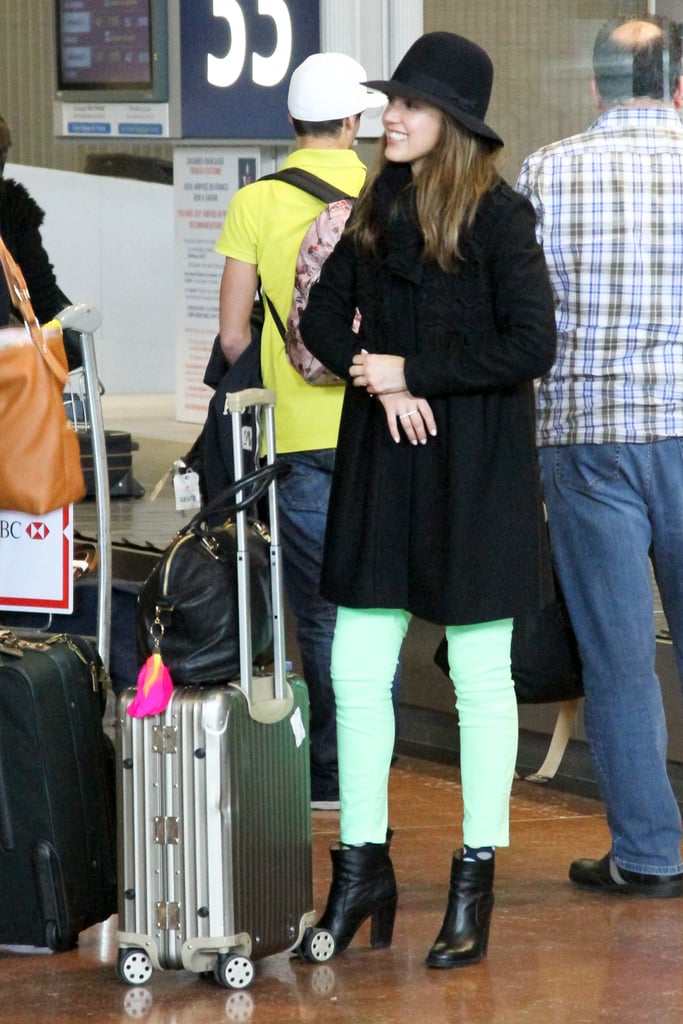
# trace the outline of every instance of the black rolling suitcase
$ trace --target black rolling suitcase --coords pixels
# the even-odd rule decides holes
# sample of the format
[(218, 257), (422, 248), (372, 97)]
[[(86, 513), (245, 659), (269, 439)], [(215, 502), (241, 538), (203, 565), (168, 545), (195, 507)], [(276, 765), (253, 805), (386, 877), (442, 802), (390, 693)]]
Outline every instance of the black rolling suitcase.
[(75, 946), (80, 931), (109, 917), (116, 909), (116, 840), (113, 747), (103, 728), (104, 692), (109, 651), (109, 625), (111, 613), (111, 560), (106, 463), (92, 331), (99, 323), (99, 314), (89, 306), (71, 306), (59, 316), (63, 326), (80, 331), (95, 459), (100, 550), (96, 639), (38, 632), (0, 631), (0, 945), (46, 947), (57, 951)]
[(89, 641), (64, 636), (20, 638), (8, 632), (0, 633), (0, 943), (62, 950), (75, 946), (79, 932), (116, 911), (115, 824), (113, 748), (102, 730), (105, 673), (99, 655)]
[[(129, 432), (116, 430), (105, 430), (105, 438), (110, 497), (141, 497), (145, 494), (144, 487), (134, 478), (132, 452), (139, 450), (139, 444), (133, 440)], [(76, 431), (81, 451), (81, 460), (86, 488), (86, 497), (93, 497), (95, 492), (94, 463), (92, 449), (92, 435), (90, 429)]]
[[(81, 462), (86, 490), (86, 497), (96, 497), (96, 483), (95, 454), (93, 450), (93, 426), (89, 413), (90, 403), (87, 397), (87, 390), (90, 386), (83, 368), (79, 367), (71, 372), (64, 394), (64, 403), (68, 417), (74, 424), (80, 448)], [(133, 476), (133, 452), (139, 451), (139, 445), (127, 431), (106, 429), (104, 433), (104, 443), (109, 491), (110, 497), (140, 497), (144, 495), (144, 488)], [(99, 381), (96, 381), (98, 398), (102, 391)]]

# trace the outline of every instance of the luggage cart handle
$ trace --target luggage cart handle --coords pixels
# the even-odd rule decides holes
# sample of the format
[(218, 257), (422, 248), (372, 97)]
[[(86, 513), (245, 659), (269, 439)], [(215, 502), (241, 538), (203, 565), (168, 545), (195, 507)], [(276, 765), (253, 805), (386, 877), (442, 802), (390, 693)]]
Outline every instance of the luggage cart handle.
[(57, 318), (63, 329), (71, 329), (81, 334), (93, 334), (102, 323), (102, 316), (99, 310), (92, 306), (84, 303), (79, 303), (68, 306), (59, 313)]
[(63, 329), (73, 330), (79, 334), (85, 383), (85, 402), (91, 433), (98, 529), (99, 567), (97, 586), (97, 618), (96, 635), (97, 647), (106, 669), (109, 669), (111, 626), (112, 576), (111, 522), (108, 471), (103, 417), (99, 393), (99, 380), (96, 363), (94, 332), (102, 323), (102, 314), (94, 306), (84, 303), (77, 303), (64, 308), (57, 317)]

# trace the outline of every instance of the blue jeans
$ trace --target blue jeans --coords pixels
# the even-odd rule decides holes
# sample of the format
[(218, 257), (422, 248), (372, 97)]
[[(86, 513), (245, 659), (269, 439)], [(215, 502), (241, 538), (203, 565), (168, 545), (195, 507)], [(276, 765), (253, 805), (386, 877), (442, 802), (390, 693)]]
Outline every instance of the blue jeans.
[(338, 799), (337, 743), (336, 738), (336, 709), (330, 673), (331, 651), (336, 619), (336, 607), (322, 598), (319, 592), (320, 577), (327, 513), (335, 452), (331, 449), (285, 454), (281, 457), (292, 465), (290, 473), (279, 481), (278, 504), (282, 544), (285, 586), (290, 606), (296, 620), (296, 636), (302, 663), (302, 671), (309, 690), (310, 710), (311, 790), (313, 799)]
[(681, 873), (681, 815), (666, 771), (667, 731), (661, 692), (655, 668), (654, 604), (650, 573), (651, 560), (676, 652), (679, 678), (683, 680), (683, 439), (674, 438), (650, 444), (603, 444), (550, 447), (540, 449), (542, 477), (549, 519), (553, 557), (577, 636), (584, 670), (586, 732), (612, 838), (612, 855), (617, 865), (631, 871), (662, 875)]

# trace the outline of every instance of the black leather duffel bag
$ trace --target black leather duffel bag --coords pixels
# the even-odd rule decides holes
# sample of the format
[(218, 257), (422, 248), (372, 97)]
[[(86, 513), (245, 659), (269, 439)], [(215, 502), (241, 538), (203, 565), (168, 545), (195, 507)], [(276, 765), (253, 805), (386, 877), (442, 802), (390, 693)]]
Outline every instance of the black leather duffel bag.
[[(288, 472), (287, 463), (279, 463), (254, 471), (216, 497), (176, 535), (143, 585), (139, 599), (137, 623), (138, 656), (141, 665), (151, 653), (158, 650), (176, 685), (204, 685), (236, 679), (240, 670), (239, 619), (237, 580), (237, 528), (231, 517), (240, 508), (252, 509), (275, 476)], [(272, 643), (272, 606), (270, 572), (270, 543), (267, 528), (257, 520), (249, 519), (247, 532), (250, 568), (250, 593), (253, 660), (256, 664)], [(221, 525), (210, 526), (220, 509), (225, 512), (225, 520)], [(238, 506), (235, 502), (235, 493), (241, 489), (243, 497)]]

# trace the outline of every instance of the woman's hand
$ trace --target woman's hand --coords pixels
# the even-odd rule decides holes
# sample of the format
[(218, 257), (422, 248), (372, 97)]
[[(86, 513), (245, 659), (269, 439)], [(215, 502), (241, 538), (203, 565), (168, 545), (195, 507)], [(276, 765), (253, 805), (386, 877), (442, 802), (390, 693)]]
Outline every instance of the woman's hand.
[(405, 361), (403, 357), (373, 353), (363, 350), (358, 354), (354, 356), (349, 371), (355, 387), (365, 387), (370, 395), (379, 395), (403, 391), (407, 388), (404, 373), (404, 365)]
[(416, 398), (406, 389), (398, 393), (384, 394), (378, 396), (384, 408), (391, 437), (397, 444), (401, 439), (400, 427), (404, 431), (406, 438), (414, 445), (427, 443), (427, 434), (435, 436), (437, 432), (436, 425), (430, 406), (426, 399)]

